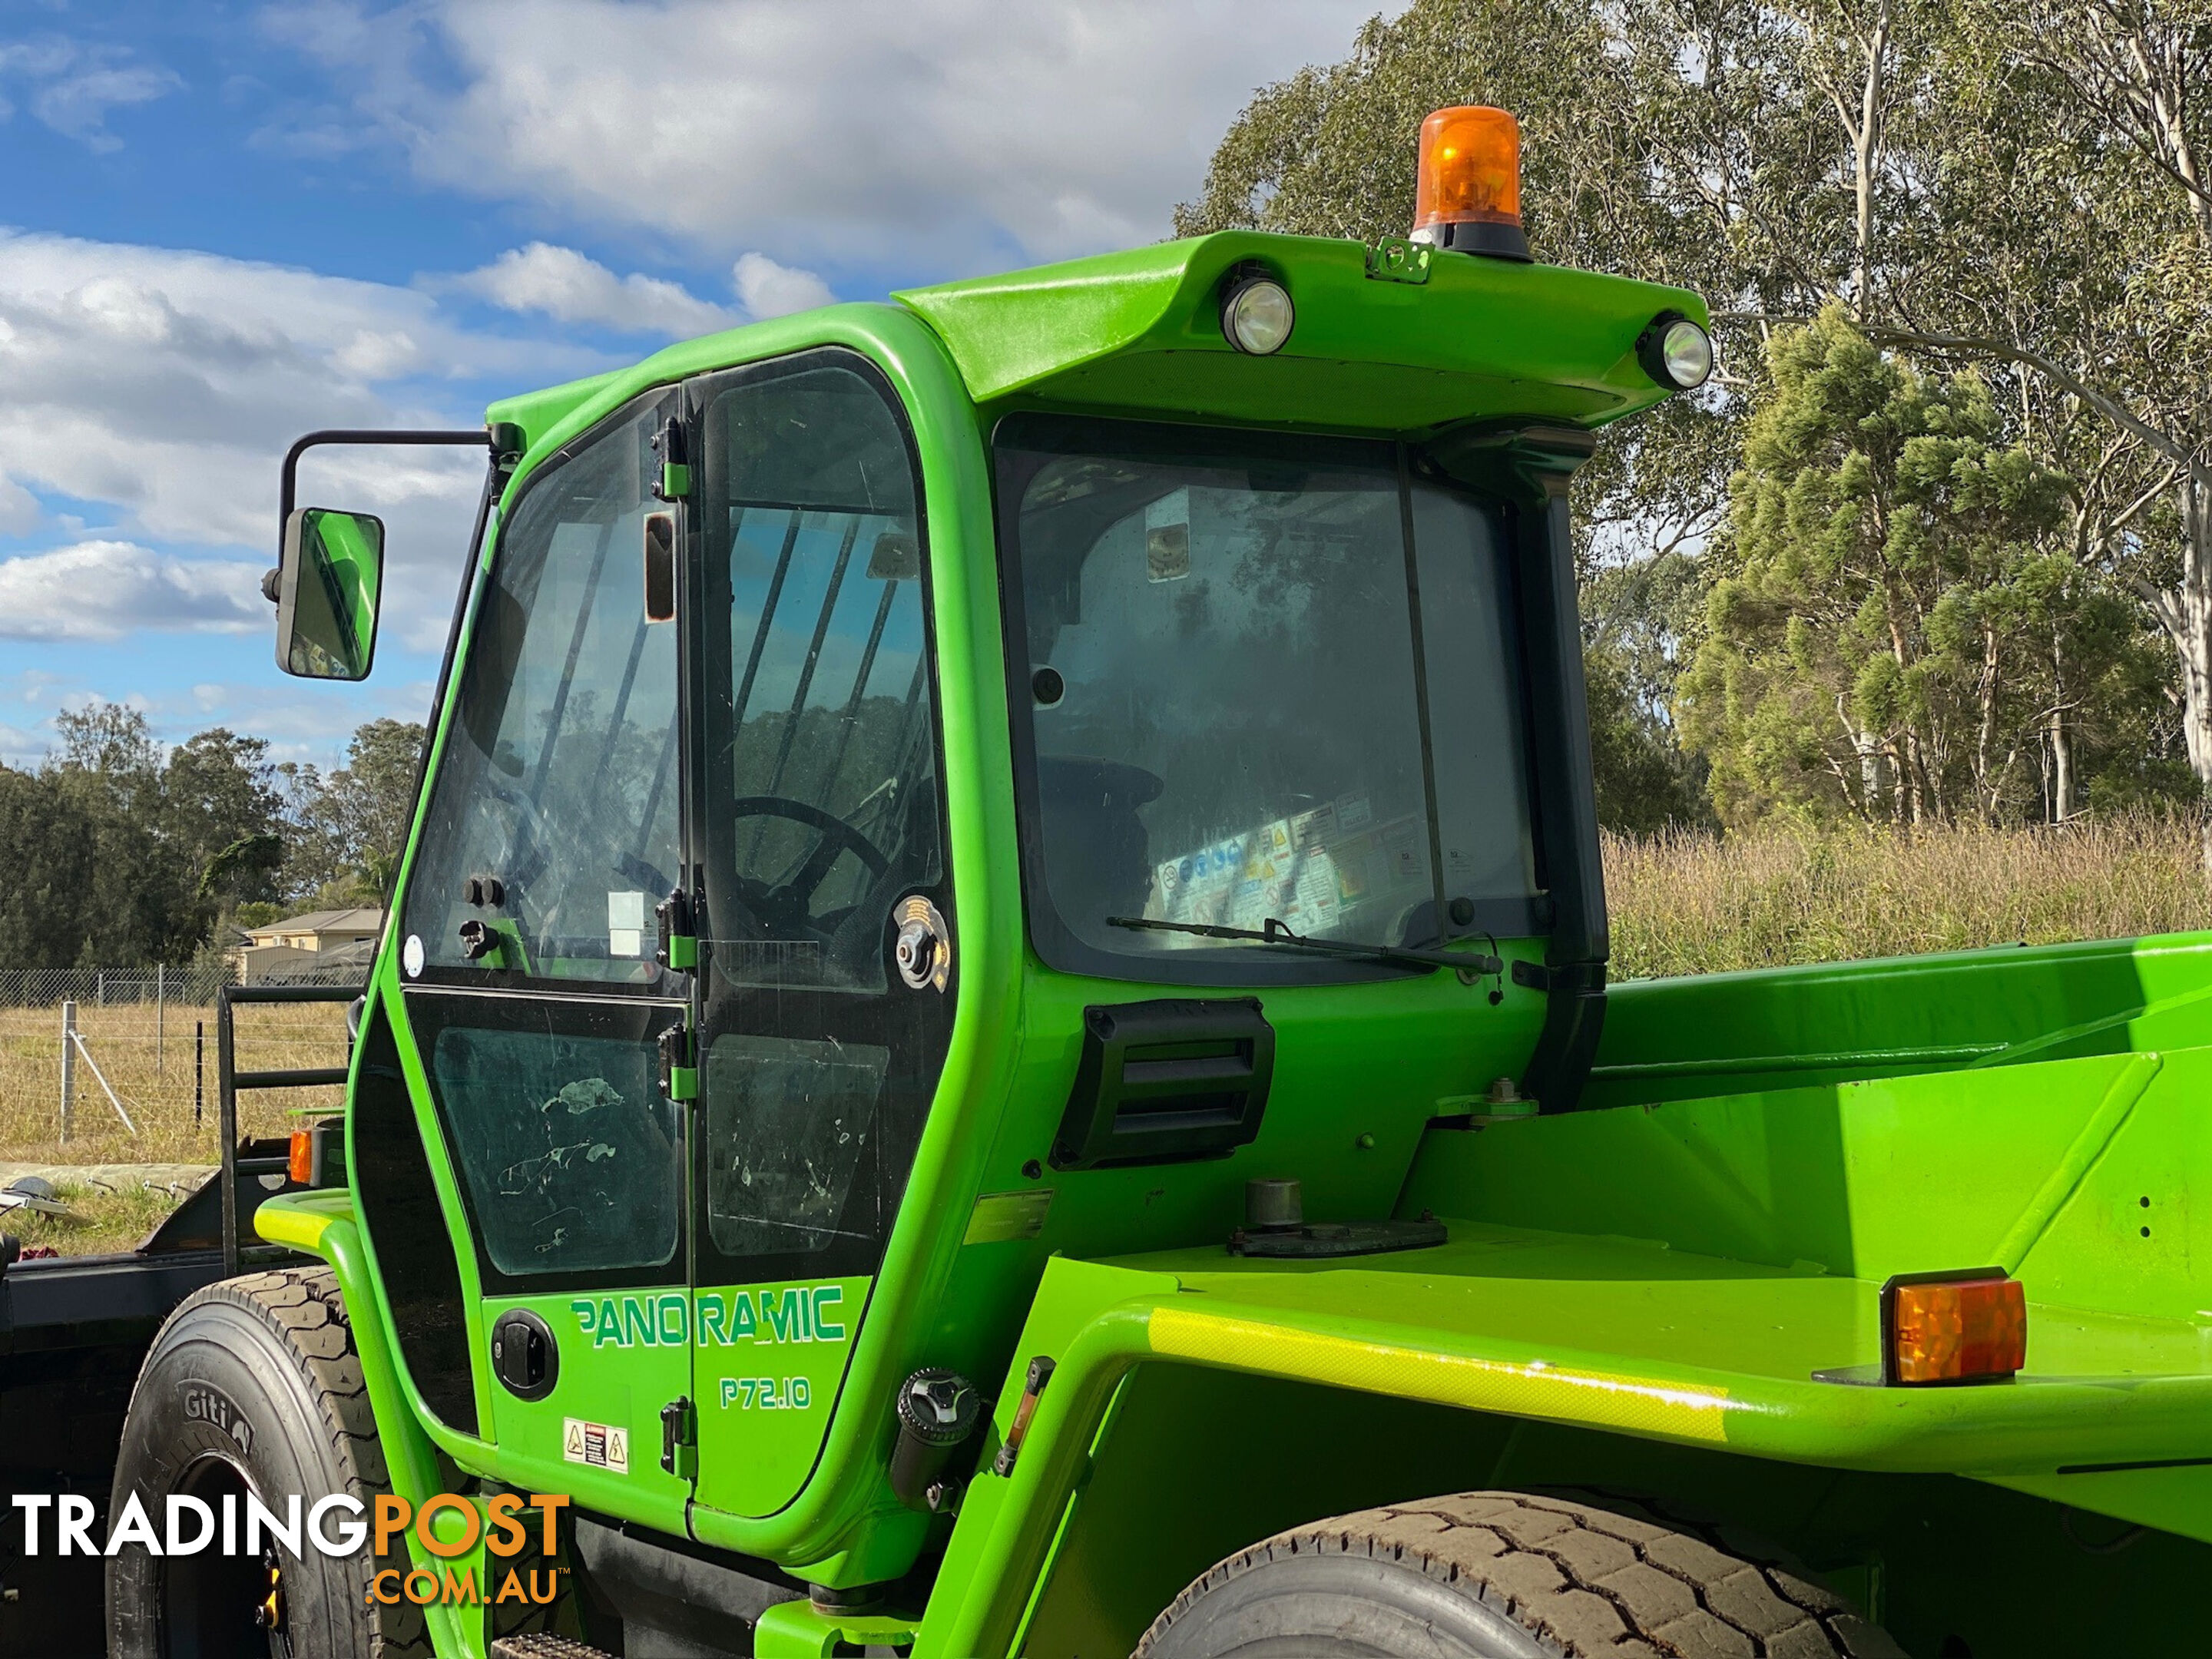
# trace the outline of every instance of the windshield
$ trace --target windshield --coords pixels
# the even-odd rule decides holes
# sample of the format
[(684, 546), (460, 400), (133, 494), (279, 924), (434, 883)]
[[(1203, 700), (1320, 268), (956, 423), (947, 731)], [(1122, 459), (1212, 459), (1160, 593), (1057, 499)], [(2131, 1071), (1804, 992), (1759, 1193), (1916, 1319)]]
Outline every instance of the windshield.
[(1048, 962), (1076, 970), (1210, 981), (1350, 977), (1361, 970), (1310, 957), (1258, 970), (1250, 943), (1115, 924), (1133, 918), (1261, 928), (1272, 918), (1310, 938), (1412, 946), (1533, 932), (1534, 863), (1522, 750), (1521, 678), (1509, 627), (1509, 574), (1497, 507), (1407, 475), (1396, 446), (1028, 416), (1006, 422), (997, 441), (1018, 691), (1028, 691), (1022, 802), (1033, 932)]

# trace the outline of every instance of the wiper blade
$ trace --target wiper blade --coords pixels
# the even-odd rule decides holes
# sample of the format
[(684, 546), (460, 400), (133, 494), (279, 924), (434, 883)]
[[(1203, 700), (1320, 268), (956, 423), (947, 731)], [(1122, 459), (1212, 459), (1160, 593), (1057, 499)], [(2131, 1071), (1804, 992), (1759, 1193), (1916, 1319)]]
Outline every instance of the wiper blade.
[(1340, 958), (1430, 969), (1446, 968), (1484, 976), (1502, 971), (1503, 959), (1492, 954), (1375, 945), (1316, 939), (1296, 933), (1279, 919), (1268, 917), (1259, 930), (1224, 926), (1148, 918), (1106, 917), (1107, 925), (1135, 930), (1170, 932), (1292, 948)]

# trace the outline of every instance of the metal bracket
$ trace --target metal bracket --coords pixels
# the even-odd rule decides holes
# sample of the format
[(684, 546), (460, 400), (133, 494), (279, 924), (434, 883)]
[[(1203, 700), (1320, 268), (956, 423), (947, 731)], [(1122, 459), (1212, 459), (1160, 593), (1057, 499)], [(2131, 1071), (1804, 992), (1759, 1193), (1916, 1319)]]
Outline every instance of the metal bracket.
[(1396, 237), (1386, 237), (1365, 247), (1365, 275), (1369, 279), (1419, 285), (1428, 283), (1433, 251), (1427, 246)]

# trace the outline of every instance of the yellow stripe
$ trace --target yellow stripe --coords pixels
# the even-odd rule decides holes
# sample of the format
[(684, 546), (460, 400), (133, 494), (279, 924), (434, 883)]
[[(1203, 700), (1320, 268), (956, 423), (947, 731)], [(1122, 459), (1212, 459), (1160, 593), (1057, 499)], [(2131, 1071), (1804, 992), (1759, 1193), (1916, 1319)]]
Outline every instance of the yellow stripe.
[(292, 1206), (279, 1199), (269, 1199), (256, 1209), (252, 1225), (265, 1242), (288, 1246), (313, 1254), (320, 1254), (320, 1238), (336, 1218), (329, 1213)]
[(1156, 1308), (1149, 1320), (1150, 1346), (1156, 1353), (1320, 1382), (1416, 1398), (1465, 1407), (1688, 1439), (1720, 1442), (1726, 1440), (1725, 1413), (1733, 1407), (1725, 1390), (1680, 1386), (1644, 1378), (1553, 1366), (1540, 1360), (1514, 1364), (1322, 1334), (1171, 1307)]

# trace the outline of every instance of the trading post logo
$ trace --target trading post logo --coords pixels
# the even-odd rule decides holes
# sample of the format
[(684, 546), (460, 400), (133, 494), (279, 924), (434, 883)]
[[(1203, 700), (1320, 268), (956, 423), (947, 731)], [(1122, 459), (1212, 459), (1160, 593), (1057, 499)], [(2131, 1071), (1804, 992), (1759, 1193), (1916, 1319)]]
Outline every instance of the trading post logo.
[[(529, 1533), (522, 1517), (528, 1510), (538, 1510), (544, 1568), (507, 1566), (495, 1594), (489, 1582), (501, 1571), (495, 1562), (486, 1562), (484, 1582), (478, 1583), (474, 1565), (441, 1568), (383, 1566), (373, 1573), (366, 1599), (387, 1606), (404, 1601), (416, 1604), (551, 1603), (558, 1595), (562, 1568), (550, 1565), (557, 1552), (557, 1514), (570, 1500), (563, 1494), (533, 1493), (527, 1501), (512, 1492), (495, 1495), (483, 1504), (450, 1492), (434, 1495), (411, 1513), (408, 1499), (393, 1494), (379, 1494), (374, 1500), (374, 1553), (380, 1561), (396, 1540), (410, 1531), (430, 1554), (446, 1563), (472, 1553), (480, 1540), (489, 1556), (509, 1562), (529, 1545)], [(456, 1517), (451, 1527), (438, 1523), (441, 1513)]]
[[(483, 1501), (453, 1493), (434, 1494), (416, 1508), (398, 1494), (377, 1494), (368, 1505), (349, 1494), (331, 1494), (308, 1504), (296, 1493), (286, 1499), (281, 1516), (256, 1495), (224, 1494), (216, 1504), (184, 1493), (166, 1497), (162, 1526), (157, 1528), (138, 1493), (128, 1495), (101, 1540), (94, 1538), (96, 1506), (83, 1494), (16, 1493), (11, 1504), (20, 1513), (23, 1554), (41, 1553), (45, 1519), (51, 1509), (55, 1555), (112, 1556), (133, 1545), (155, 1556), (187, 1556), (215, 1548), (223, 1555), (258, 1557), (274, 1547), (301, 1559), (307, 1549), (329, 1558), (353, 1557), (367, 1547), (380, 1564), (398, 1550), (400, 1562), (374, 1570), (365, 1599), (381, 1604), (550, 1602), (556, 1599), (564, 1568), (556, 1565), (559, 1512), (571, 1502), (565, 1494), (502, 1492)], [(409, 1534), (441, 1566), (414, 1565), (406, 1552)], [(543, 1564), (526, 1566), (512, 1564), (530, 1545), (535, 1529)], [(470, 1561), (480, 1544), (487, 1559)]]

